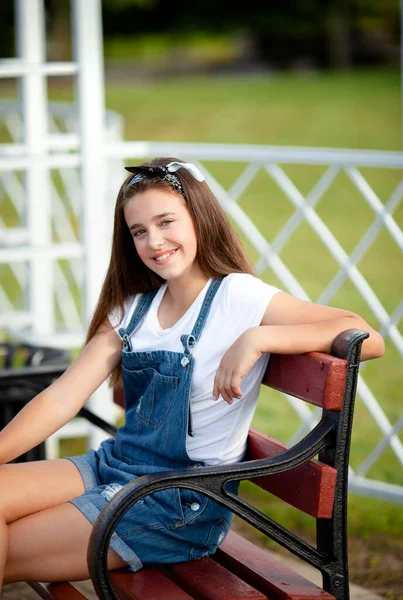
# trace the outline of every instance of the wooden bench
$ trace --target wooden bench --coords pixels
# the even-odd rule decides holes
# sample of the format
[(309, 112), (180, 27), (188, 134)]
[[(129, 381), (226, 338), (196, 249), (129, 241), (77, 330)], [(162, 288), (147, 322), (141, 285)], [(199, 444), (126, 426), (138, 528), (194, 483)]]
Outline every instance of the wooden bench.
[[(191, 472), (173, 471), (142, 477), (128, 484), (114, 496), (95, 524), (88, 548), (88, 563), (90, 575), (98, 597), (103, 599), (146, 600), (260, 600), (265, 598), (287, 600), (347, 600), (349, 596), (347, 538), (347, 494), (350, 441), (361, 345), (368, 333), (357, 330), (349, 330), (339, 335), (333, 343), (331, 355), (315, 352), (302, 355), (272, 355), (263, 380), (264, 384), (322, 408), (322, 419), (305, 438), (289, 449), (281, 443), (254, 429), (249, 432), (247, 457), (244, 462), (232, 465), (194, 468)], [(125, 570), (107, 572), (106, 559), (109, 541), (118, 521), (132, 505), (146, 495), (169, 487), (184, 487), (199, 491), (231, 509), (234, 513), (306, 562), (320, 570), (323, 580), (323, 588), (318, 587), (279, 561), (274, 559), (263, 549), (231, 531), (214, 556), (170, 566), (146, 568), (133, 574)], [(248, 479), (291, 505), (314, 517), (316, 521), (316, 548), (271, 519), (245, 500), (226, 491), (225, 486), (228, 481)], [(49, 600), (84, 599), (83, 595), (69, 583), (52, 583), (28, 582), (42, 598)], [(101, 420), (83, 409), (83, 414), (99, 425)], [(121, 394), (116, 392), (116, 401), (122, 402)]]

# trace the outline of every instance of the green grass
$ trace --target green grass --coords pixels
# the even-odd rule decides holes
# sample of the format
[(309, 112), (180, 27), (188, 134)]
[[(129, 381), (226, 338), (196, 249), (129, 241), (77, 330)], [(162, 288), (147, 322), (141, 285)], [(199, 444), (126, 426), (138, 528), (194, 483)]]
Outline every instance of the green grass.
[(152, 83), (136, 82), (134, 74), (126, 85), (108, 85), (106, 97), (108, 107), (124, 114), (126, 118), (125, 139), (136, 139), (316, 146), (383, 149), (392, 150), (401, 148), (399, 89), (398, 71), (368, 71), (339, 74), (309, 75), (282, 74), (219, 78), (168, 79)]
[[(400, 107), (400, 83), (398, 70), (383, 69), (331, 73), (246, 75), (237, 77), (218, 77), (168, 78), (156, 81), (136, 80), (136, 74), (129, 71), (124, 83), (109, 82), (106, 89), (106, 107), (122, 114), (125, 120), (124, 139), (131, 140), (206, 142), (400, 150), (402, 143)], [(356, 190), (346, 175), (341, 173), (316, 207), (318, 212), (347, 253), (351, 252), (374, 221), (374, 212)], [(280, 253), (281, 259), (304, 287), (312, 300), (316, 301), (338, 271), (338, 265), (308, 224), (302, 223)], [(360, 260), (359, 268), (389, 313), (394, 311), (403, 298), (403, 256), (389, 233), (384, 228)], [(240, 200), (240, 204), (269, 241), (273, 241), (281, 227), (294, 212), (292, 205), (262, 169)], [(362, 373), (393, 426), (401, 415), (401, 392), (402, 388), (401, 359), (390, 341), (386, 340), (387, 351), (383, 358), (363, 365)], [(350, 528), (363, 536), (382, 528), (389, 535), (403, 534), (403, 524), (396, 505), (350, 496)], [(260, 429), (286, 441), (300, 423), (284, 398), (264, 388), (252, 423)], [(353, 435), (351, 466), (356, 469), (383, 436), (358, 397)], [(402, 178), (402, 171), (395, 169), (361, 169), (384, 205)], [(351, 282), (346, 281), (329, 303), (356, 311), (378, 329), (379, 324)], [(403, 486), (403, 468), (392, 452), (387, 449), (369, 471), (368, 476)], [(283, 169), (303, 194), (308, 194), (326, 168), (315, 166), (285, 165)], [(245, 166), (241, 164), (205, 162), (210, 171), (226, 188), (230, 187)], [(54, 100), (70, 100), (72, 91), (59, 86), (50, 87), (50, 98)], [(261, 276), (266, 282), (284, 287), (269, 267)], [(256, 261), (258, 253), (238, 230), (248, 254)], [(392, 215), (403, 229), (403, 204)], [(270, 510), (280, 513), (282, 509), (270, 504)], [(301, 528), (305, 526), (303, 517), (287, 517), (301, 520)], [(9, 220), (16, 220), (10, 211)], [(398, 326), (403, 333), (403, 322)]]
[[(125, 139), (200, 142), (240, 143), (395, 150), (400, 150), (402, 145), (400, 102), (400, 82), (398, 69), (366, 70), (353, 70), (341, 73), (274, 73), (219, 77), (196, 77), (170, 78), (148, 81), (136, 76), (135, 62), (127, 70), (124, 83), (107, 82), (106, 93), (107, 108), (118, 111), (125, 117)], [(73, 91), (58, 85), (50, 88), (50, 98), (57, 100), (72, 100)]]
[(233, 62), (241, 57), (243, 48), (237, 35), (224, 34), (210, 35), (193, 33), (188, 35), (182, 31), (178, 33), (174, 32), (163, 34), (156, 34), (138, 35), (134, 38), (122, 37), (116, 37), (104, 40), (104, 56), (106, 65), (112, 64), (118, 61), (120, 65), (132, 65), (134, 61), (143, 67), (156, 67), (160, 69), (164, 66), (169, 68), (173, 61), (182, 61), (212, 65)]

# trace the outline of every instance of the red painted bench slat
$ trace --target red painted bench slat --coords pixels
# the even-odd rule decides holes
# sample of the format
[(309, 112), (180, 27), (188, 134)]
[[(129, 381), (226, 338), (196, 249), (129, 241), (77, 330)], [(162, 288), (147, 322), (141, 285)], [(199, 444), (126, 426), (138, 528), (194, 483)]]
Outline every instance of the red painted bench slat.
[[(332, 517), (337, 470), (316, 460), (312, 460), (288, 472), (252, 479), (253, 483), (273, 494), (295, 507), (316, 518), (328, 518)], [(246, 460), (259, 459), (277, 455), (287, 449), (286, 445), (251, 427), (248, 438), (248, 448)]]
[(110, 571), (110, 579), (116, 593), (121, 600), (191, 600), (194, 598), (189, 595), (166, 576), (156, 568), (146, 568), (134, 573), (122, 570)]
[(28, 584), (39, 596), (45, 600), (86, 600), (86, 597), (79, 592), (74, 586), (67, 582), (55, 583), (47, 583), (26, 581)]
[(330, 410), (341, 411), (343, 393), (346, 374), (346, 361), (332, 356), (314, 352), (301, 355), (284, 355), (272, 354), (262, 382), (270, 387), (299, 398), (317, 406)]
[(236, 573), (245, 580), (265, 594), (272, 600), (334, 600), (334, 597), (288, 567), (270, 556), (266, 551), (232, 531), (230, 531), (227, 537), (217, 551), (215, 555), (216, 560)]
[(169, 568), (169, 572), (178, 583), (198, 600), (266, 600), (266, 596), (209, 557), (205, 557), (198, 560), (187, 563), (179, 563)]

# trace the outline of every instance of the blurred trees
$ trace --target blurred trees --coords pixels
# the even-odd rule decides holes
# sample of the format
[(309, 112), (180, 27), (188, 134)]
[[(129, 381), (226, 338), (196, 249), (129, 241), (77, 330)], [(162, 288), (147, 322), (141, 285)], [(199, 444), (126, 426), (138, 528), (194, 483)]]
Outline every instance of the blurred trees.
[(256, 59), (280, 68), (303, 64), (315, 66), (340, 68), (355, 64), (372, 64), (399, 61), (399, 0), (304, 0), (286, 2), (282, 0), (251, 0), (237, 3), (226, 0), (200, 0), (193, 2), (182, 0), (103, 0), (104, 24), (105, 36), (125, 35), (132, 36), (142, 33), (172, 32), (189, 34), (193, 32), (224, 33), (238, 32), (248, 37)]
[[(248, 40), (244, 47), (249, 59), (277, 68), (299, 67), (341, 68), (352, 65), (399, 62), (400, 19), (399, 0), (296, 0), (290, 3), (283, 0), (251, 0), (237, 3), (226, 0), (198, 0), (194, 2), (187, 0), (102, 0), (104, 36), (106, 40), (118, 37), (135, 40), (136, 36), (150, 34), (169, 34), (189, 37), (193, 34), (220, 35), (238, 34), (240, 39)], [(69, 16), (70, 0), (45, 0), (49, 43), (48, 48), (49, 59), (65, 60), (71, 49)], [(12, 12), (13, 0), (0, 1), (0, 51), (2, 56), (14, 55)]]

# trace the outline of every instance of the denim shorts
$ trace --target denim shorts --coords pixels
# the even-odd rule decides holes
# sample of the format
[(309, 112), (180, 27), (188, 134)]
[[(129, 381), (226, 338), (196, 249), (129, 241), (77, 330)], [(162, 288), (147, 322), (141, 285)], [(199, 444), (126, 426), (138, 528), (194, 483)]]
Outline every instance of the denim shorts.
[[(127, 563), (129, 570), (134, 572), (147, 565), (169, 563), (185, 562), (213, 554), (225, 538), (230, 528), (233, 513), (198, 492), (181, 488), (171, 488), (146, 496), (131, 507), (125, 514), (117, 525), (110, 542), (110, 547)], [(74, 463), (80, 472), (86, 490), (82, 495), (70, 500), (93, 525), (101, 511), (117, 491), (125, 484), (138, 476), (126, 473), (119, 469), (114, 478), (112, 473), (119, 465), (107, 465), (111, 470), (108, 474), (107, 483), (101, 476), (102, 451), (91, 450), (88, 454), (66, 458)]]

